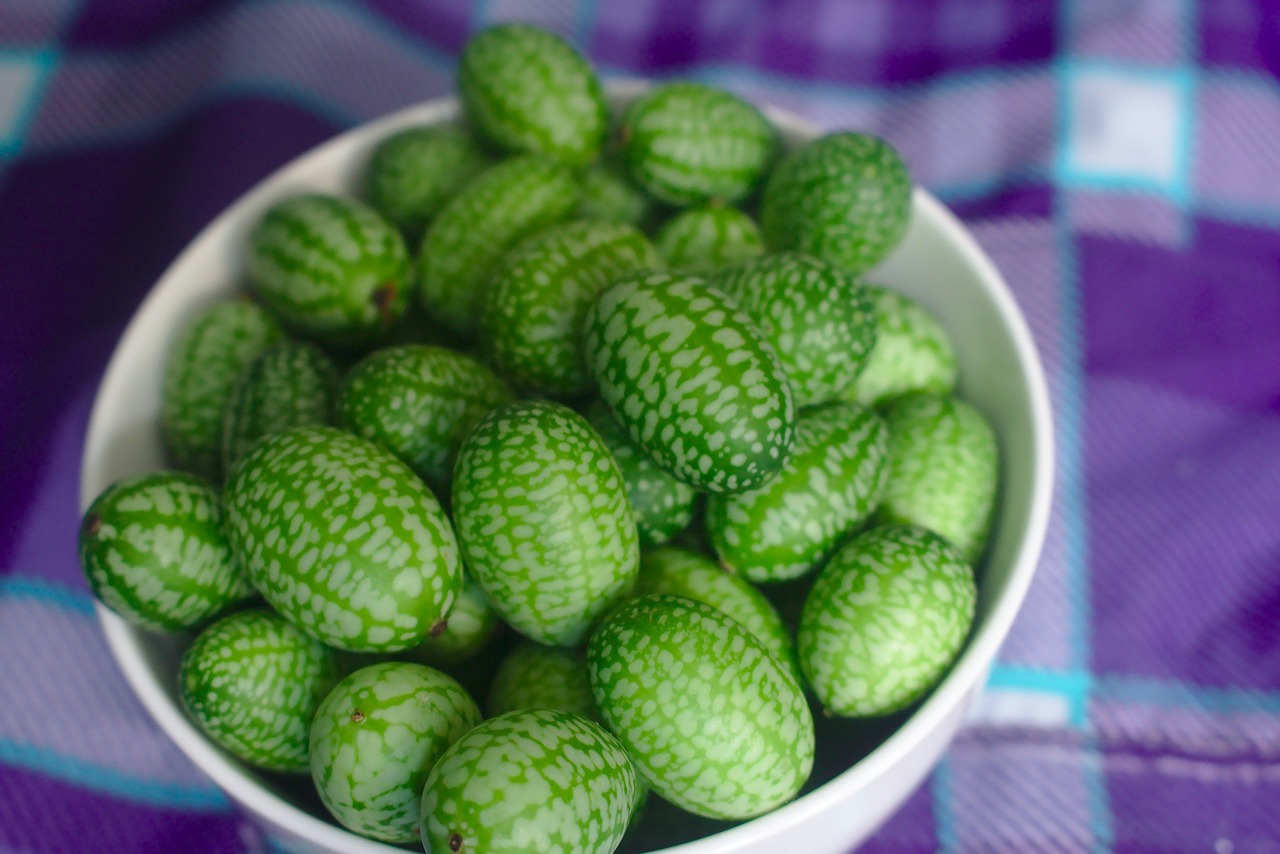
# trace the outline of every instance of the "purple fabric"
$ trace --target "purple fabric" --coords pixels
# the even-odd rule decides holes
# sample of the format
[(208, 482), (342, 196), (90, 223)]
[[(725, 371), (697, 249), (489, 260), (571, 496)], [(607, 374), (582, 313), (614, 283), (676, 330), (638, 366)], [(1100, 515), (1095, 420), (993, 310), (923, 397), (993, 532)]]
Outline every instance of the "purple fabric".
[(1031, 326), (1048, 374), (1058, 433), (1058, 489), (1040, 570), (973, 718), (926, 783), (864, 847), (871, 852), (1099, 851), (1238, 852), (1280, 849), (1280, 351), (1280, 11), (1262, 0), (865, 0), (625, 0), (488, 0), (6, 0), (0, 8), (0, 562), (0, 851), (260, 851), (270, 844), (166, 738), (132, 696), (104, 648), (75, 552), (80, 449), (95, 387), (126, 322), (162, 270), (205, 223), (275, 167), (348, 126), (453, 90), (452, 64), (470, 32), (494, 20), (520, 18), (560, 31), (609, 74), (693, 77), (796, 112), (825, 128), (859, 128), (883, 135), (902, 151), (915, 177), (963, 218), (1009, 282)]

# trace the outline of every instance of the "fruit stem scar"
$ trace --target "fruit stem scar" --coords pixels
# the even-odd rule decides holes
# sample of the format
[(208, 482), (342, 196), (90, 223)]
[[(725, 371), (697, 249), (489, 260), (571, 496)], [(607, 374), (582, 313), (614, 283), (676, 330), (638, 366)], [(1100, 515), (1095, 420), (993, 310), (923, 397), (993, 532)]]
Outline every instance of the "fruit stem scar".
[(102, 522), (101, 517), (95, 513), (89, 515), (85, 521), (85, 530), (88, 535), (96, 535), (102, 526)]
[(446, 631), (448, 623), (447, 618), (441, 618), (434, 622), (429, 629), (429, 636), (436, 639)]
[(352, 722), (357, 724), (361, 723), (366, 719), (364, 714), (361, 710), (357, 709), (353, 711), (353, 712), (350, 718)]
[(452, 852), (459, 852), (463, 846), (463, 839), (460, 834), (455, 832), (450, 835), (448, 842), (449, 847)]
[(371, 300), (375, 306), (384, 325), (390, 324), (394, 318), (392, 317), (391, 306), (397, 294), (397, 283), (393, 280), (383, 283), (372, 292)]

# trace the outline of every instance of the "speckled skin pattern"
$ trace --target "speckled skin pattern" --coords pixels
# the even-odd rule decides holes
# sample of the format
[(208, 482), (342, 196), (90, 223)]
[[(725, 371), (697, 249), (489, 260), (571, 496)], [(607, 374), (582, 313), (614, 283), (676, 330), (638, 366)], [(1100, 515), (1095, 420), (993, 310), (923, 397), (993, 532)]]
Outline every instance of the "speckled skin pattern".
[(416, 245), (432, 219), (446, 202), (493, 162), (474, 138), (463, 128), (451, 125), (440, 125), (408, 128), (388, 136), (375, 147), (369, 158), (364, 178), (366, 195), (370, 204), (399, 229), (409, 245)]
[(163, 379), (161, 402), (161, 431), (167, 454), (174, 466), (216, 481), (222, 477), (221, 462), (223, 419), (228, 400), (244, 369), (261, 352), (284, 337), (276, 321), (263, 308), (245, 298), (214, 303), (198, 315), (180, 334), (170, 352)]
[(795, 252), (779, 252), (729, 269), (708, 278), (710, 284), (728, 293), (748, 316), (766, 333), (792, 383), (798, 407), (814, 406), (834, 399), (857, 378), (875, 345), (876, 329), (870, 296), (854, 276), (818, 259)]
[(481, 337), (488, 360), (512, 385), (528, 393), (567, 398), (589, 392), (593, 383), (581, 353), (581, 330), (586, 311), (601, 292), (620, 275), (642, 269), (660, 267), (663, 263), (652, 243), (635, 226), (598, 220), (578, 220), (550, 227), (527, 237), (509, 251), (495, 270), (482, 299), (480, 319)]
[(767, 244), (774, 250), (796, 250), (823, 259), (852, 273), (860, 273), (882, 260), (901, 240), (911, 216), (912, 181), (905, 165), (895, 150), (878, 137), (852, 132), (835, 132), (811, 141), (782, 159), (766, 181), (761, 207), (761, 221)]
[(960, 651), (972, 624), (977, 595), (973, 570), (942, 537), (912, 526), (882, 526), (870, 529), (846, 544), (821, 570), (805, 601), (797, 641), (801, 666), (815, 695), (829, 712), (836, 715), (861, 717), (883, 715), (900, 709), (920, 698), (941, 676)]
[(323, 344), (342, 346), (363, 346), (388, 332), (405, 312), (413, 284), (411, 260), (404, 240), (397, 228), (366, 203), (350, 198), (308, 193), (283, 200), (272, 207), (250, 233), (245, 262), (252, 290), (275, 315), (295, 333)]
[(612, 612), (592, 635), (587, 652), (588, 671), (598, 709), (610, 730), (618, 736), (642, 776), (661, 797), (693, 813), (714, 818), (740, 819), (762, 814), (794, 798), (809, 776), (814, 758), (814, 724), (802, 690), (790, 671), (753, 635), (732, 618), (708, 604), (677, 596), (654, 594), (631, 599)]
[(422, 801), (424, 849), (435, 854), (454, 852), (473, 854), (611, 854), (624, 835), (635, 801), (637, 782), (635, 770), (617, 739), (597, 724), (579, 716), (556, 710), (519, 710), (483, 722), (457, 741), (438, 762), (428, 778)]
[(582, 412), (612, 453), (625, 482), (642, 548), (664, 544), (689, 525), (693, 517), (698, 494), (693, 487), (679, 480), (659, 465), (634, 443), (604, 403), (595, 398)]
[(387, 662), (364, 667), (345, 677), (322, 701), (310, 729), (310, 770), (316, 789), (326, 807), (342, 825), (368, 837), (392, 843), (412, 843), (419, 840), (421, 795), (428, 773), (447, 748), (483, 719), (475, 701), (454, 678), (424, 665), (405, 662)]
[(836, 403), (803, 412), (799, 420), (795, 448), (779, 475), (760, 488), (733, 495), (709, 496), (705, 516), (712, 543), (725, 569), (756, 583), (787, 581), (805, 575), (828, 557), (841, 540), (869, 518), (880, 504), (888, 480), (889, 430), (876, 412), (850, 403)]
[(515, 156), (492, 166), (467, 185), (440, 211), (420, 244), (418, 263), (420, 307), (431, 317), (457, 335), (470, 336), (476, 331), (481, 294), (494, 265), (511, 246), (527, 235), (567, 218), (576, 209), (581, 191), (573, 172), (553, 159), (535, 155)]
[(492, 409), (514, 399), (511, 390), (489, 368), (470, 357), (441, 347), (414, 344), (383, 348), (362, 359), (347, 374), (342, 383), (336, 410), (341, 426), (389, 450), (412, 468), (439, 496), (447, 495), (453, 464), (463, 439), (479, 420)]
[(731, 617), (755, 636), (799, 680), (800, 674), (795, 656), (793, 639), (776, 610), (759, 590), (742, 578), (725, 572), (711, 559), (699, 553), (676, 547), (664, 547), (642, 552), (641, 571), (636, 588), (636, 594), (662, 593), (689, 598), (708, 604)]
[(120, 480), (103, 491), (88, 508), (80, 525), (78, 547), (82, 568), (96, 598), (133, 625), (155, 631), (177, 631), (200, 623), (252, 592), (240, 564), (233, 553), (223, 527), (223, 512), (220, 498), (209, 482), (184, 472), (160, 471)]
[(689, 205), (707, 201), (733, 203), (745, 197), (758, 183), (778, 152), (778, 133), (756, 107), (726, 91), (698, 83), (679, 81), (657, 86), (633, 101), (623, 113), (620, 136), (630, 177), (656, 198), (675, 205)]
[(909, 297), (884, 288), (869, 286), (865, 288), (871, 297), (876, 329), (876, 343), (855, 380), (842, 394), (843, 398), (866, 405), (877, 405), (897, 396), (916, 391), (940, 394), (952, 393), (956, 384), (957, 366), (953, 345), (947, 332), (930, 312)]
[(629, 178), (623, 165), (614, 159), (608, 158), (594, 164), (583, 172), (581, 196), (576, 216), (583, 219), (592, 219), (626, 223), (639, 228), (646, 228), (656, 215), (657, 202)]
[(337, 665), (333, 651), (306, 635), (268, 609), (259, 608), (228, 615), (202, 631), (184, 653), (178, 675), (179, 694), (185, 711), (210, 738), (242, 761), (263, 769), (302, 774), (309, 768), (308, 731), (319, 704), (337, 680)]
[(638, 570), (638, 539), (625, 483), (608, 449), (583, 417), (561, 405), (545, 401), (521, 401), (493, 411), (481, 421), (464, 443), (454, 472), (453, 509), (458, 535), (471, 575), (507, 623), (526, 637), (550, 645), (573, 645), (580, 642), (594, 619), (631, 588)]
[(485, 708), (486, 716), (493, 717), (519, 709), (553, 709), (568, 712), (593, 720), (599, 720), (592, 695), (583, 650), (545, 646), (526, 640), (516, 645), (498, 667), (490, 688)]
[(230, 542), (253, 583), (270, 605), (308, 634), (338, 649), (361, 652), (394, 652), (417, 645), (448, 614), (462, 586), (462, 574), (457, 542), (443, 509), (422, 481), (394, 456), (366, 440), (333, 428), (313, 427), (284, 431), (265, 438), (231, 471), (224, 496)]
[(890, 433), (889, 480), (878, 516), (881, 521), (911, 524), (927, 528), (949, 540), (966, 562), (976, 563), (985, 548), (995, 503), (999, 477), (999, 451), (995, 434), (983, 415), (971, 405), (952, 396), (917, 393), (899, 397), (881, 408)]
[(230, 396), (223, 417), (222, 442), (223, 471), (227, 472), (260, 439), (272, 433), (294, 427), (331, 424), (339, 379), (335, 363), (316, 346), (297, 342), (282, 342), (261, 353), (245, 369)]
[(419, 645), (401, 653), (396, 657), (433, 666), (454, 665), (473, 657), (487, 645), (499, 629), (500, 619), (481, 591), (464, 569), (464, 581), (461, 591), (448, 616), (445, 628), (438, 634), (431, 634)]
[(591, 65), (567, 42), (551, 33), (526, 24), (510, 23), (488, 27), (470, 38), (461, 56), (458, 71), (458, 88), (464, 110), (478, 132), (498, 148), (510, 153), (529, 153), (553, 156), (572, 166), (581, 166), (597, 159), (608, 128), (609, 116), (600, 81)]
[(700, 274), (706, 274), (756, 258), (764, 253), (763, 236), (756, 222), (744, 212), (736, 208), (719, 205), (703, 205), (679, 212), (663, 224), (655, 234), (654, 241), (659, 252), (671, 268)]
[(763, 332), (722, 292), (691, 275), (654, 272), (625, 276), (603, 293), (587, 314), (584, 351), (604, 401), (638, 446), (672, 474), (697, 488), (712, 492), (741, 492), (766, 482), (783, 465), (794, 439), (796, 409), (789, 379)]

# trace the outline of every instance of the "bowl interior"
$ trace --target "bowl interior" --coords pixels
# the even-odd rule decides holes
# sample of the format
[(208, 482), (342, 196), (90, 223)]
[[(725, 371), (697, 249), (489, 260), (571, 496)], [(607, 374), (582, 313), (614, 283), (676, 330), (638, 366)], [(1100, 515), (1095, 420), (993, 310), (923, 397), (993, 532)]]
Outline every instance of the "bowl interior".
[[(817, 811), (855, 798), (887, 773), (966, 699), (983, 677), (1026, 592), (1045, 531), (1052, 473), (1049, 416), (1043, 375), (1026, 326), (998, 272), (951, 214), (925, 191), (916, 190), (912, 223), (900, 247), (867, 278), (918, 300), (939, 318), (955, 341), (960, 374), (959, 394), (987, 415), (997, 434), (1003, 461), (1000, 496), (989, 550), (981, 572), (977, 620), (968, 647), (942, 683), (922, 702), (898, 715), (872, 722), (820, 720), (820, 759), (807, 794), (780, 810), (736, 827), (663, 812), (660, 833), (639, 843), (655, 848), (707, 837), (680, 850), (703, 852), (738, 850), (746, 843), (784, 832), (790, 823), (812, 820)], [(456, 103), (448, 99), (401, 111), (343, 134), (291, 162), (253, 189), (211, 223), (167, 270), (136, 313), (116, 349), (95, 400), (82, 460), (81, 508), (119, 477), (164, 467), (158, 424), (161, 378), (167, 354), (183, 325), (211, 303), (226, 297), (242, 283), (242, 247), (247, 231), (271, 203), (300, 191), (357, 193), (360, 169), (373, 145), (394, 130), (456, 118)], [(100, 606), (99, 612), (111, 649), (135, 692), (166, 733), (234, 799), (281, 831), (325, 850), (384, 852), (394, 849), (345, 832), (327, 820), (308, 780), (263, 774), (245, 768), (206, 740), (183, 715), (177, 698), (175, 670), (188, 638), (137, 631)], [(790, 115), (768, 110), (790, 147), (816, 136), (816, 131)], [(643, 90), (642, 82), (616, 82), (608, 88), (617, 106)]]

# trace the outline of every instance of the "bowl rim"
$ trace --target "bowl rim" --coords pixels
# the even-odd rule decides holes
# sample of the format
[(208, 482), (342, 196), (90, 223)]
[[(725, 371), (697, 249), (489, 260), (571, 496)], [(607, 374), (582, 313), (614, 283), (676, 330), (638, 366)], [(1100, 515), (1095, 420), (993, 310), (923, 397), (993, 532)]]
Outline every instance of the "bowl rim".
[[(917, 748), (981, 686), (1024, 601), (1038, 564), (1047, 531), (1054, 485), (1054, 434), (1047, 382), (1028, 324), (1003, 276), (958, 218), (922, 186), (913, 189), (914, 215), (929, 219), (987, 285), (994, 306), (1009, 333), (1020, 364), (1024, 368), (1029, 397), (1032, 487), (1025, 525), (1014, 554), (1006, 588), (945, 676), (911, 716), (871, 752), (821, 786), (768, 813), (712, 835), (666, 848), (652, 854), (709, 854), (736, 850), (764, 838), (776, 838), (872, 785)], [(95, 600), (95, 609), (113, 657), (138, 699), (166, 735), (237, 804), (282, 829), (316, 845), (357, 854), (385, 854), (399, 849), (361, 836), (311, 814), (255, 781), (243, 767), (204, 736), (162, 689), (140, 653), (134, 627)], [(95, 394), (81, 459), (80, 505), (82, 513), (96, 496), (86, 462), (102, 451), (97, 426), (99, 409), (113, 373), (120, 371), (122, 344), (135, 336), (172, 275), (213, 231), (225, 229), (291, 171), (364, 137), (378, 139), (404, 126), (450, 121), (460, 113), (456, 93), (415, 104), (352, 127), (303, 152), (271, 171), (205, 225), (156, 279), (119, 338)], [(825, 132), (820, 127), (778, 107), (759, 105), (766, 117), (788, 135), (813, 138)], [(640, 78), (606, 78), (606, 95), (616, 101), (634, 97), (659, 82)]]

